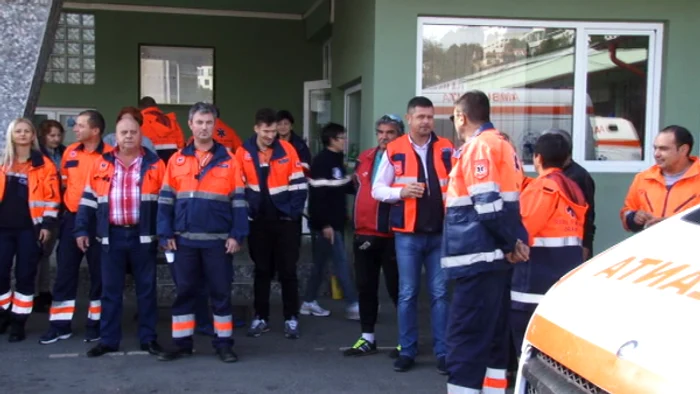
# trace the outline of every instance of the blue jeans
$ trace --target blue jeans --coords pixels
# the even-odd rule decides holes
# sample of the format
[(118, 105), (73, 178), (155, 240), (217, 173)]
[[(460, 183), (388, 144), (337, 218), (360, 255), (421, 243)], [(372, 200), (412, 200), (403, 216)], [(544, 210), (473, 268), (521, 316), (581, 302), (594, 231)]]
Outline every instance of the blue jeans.
[(400, 355), (415, 358), (417, 354), (418, 331), (417, 314), (417, 301), (420, 288), (421, 276), (421, 268), (425, 266), (428, 289), (430, 293), (431, 309), (431, 326), (433, 338), (433, 348), (435, 356), (439, 358), (445, 356), (446, 352), (445, 336), (446, 332), (449, 302), (446, 276), (440, 264), (442, 235), (395, 233), (395, 242), (399, 276), (398, 315)]
[(333, 245), (324, 237), (321, 231), (312, 231), (313, 255), (313, 266), (310, 278), (307, 284), (306, 293), (304, 301), (311, 302), (315, 300), (318, 295), (318, 291), (322, 281), (326, 261), (331, 257), (334, 263), (333, 272), (338, 279), (342, 289), (345, 300), (349, 305), (356, 303), (358, 299), (355, 286), (352, 279), (350, 266), (347, 258), (343, 232), (335, 230)]

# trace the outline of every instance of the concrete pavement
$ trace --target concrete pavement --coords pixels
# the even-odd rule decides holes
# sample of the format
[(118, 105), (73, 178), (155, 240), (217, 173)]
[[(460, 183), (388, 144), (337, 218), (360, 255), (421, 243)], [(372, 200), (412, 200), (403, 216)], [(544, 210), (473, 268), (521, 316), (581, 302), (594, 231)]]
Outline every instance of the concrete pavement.
[[(196, 353), (194, 357), (168, 362), (161, 362), (139, 350), (133, 305), (125, 304), (124, 323), (124, 339), (119, 353), (89, 360), (84, 353), (95, 344), (85, 344), (82, 340), (84, 318), (74, 325), (74, 337), (51, 345), (38, 345), (38, 338), (48, 326), (47, 314), (35, 314), (29, 319), (27, 340), (17, 344), (8, 343), (5, 336), (0, 336), (0, 356), (4, 362), (0, 375), (0, 392), (17, 394), (32, 393), (230, 393), (242, 394), (275, 393), (445, 393), (446, 377), (437, 374), (432, 354), (427, 305), (421, 302), (421, 346), (416, 368), (408, 373), (395, 373), (387, 350), (396, 344), (396, 322), (394, 306), (387, 302), (383, 302), (377, 332), (378, 344), (386, 349), (376, 355), (349, 359), (342, 356), (340, 348), (352, 345), (359, 336), (359, 322), (344, 320), (343, 305), (340, 301), (320, 300), (321, 304), (334, 312), (329, 318), (300, 317), (302, 338), (295, 340), (284, 339), (280, 306), (273, 305), (271, 331), (256, 339), (245, 337), (245, 328), (235, 331), (236, 351), (241, 359), (238, 363), (225, 364), (215, 358), (208, 337), (196, 337)], [(169, 309), (160, 309), (159, 343), (170, 348)], [(77, 315), (83, 316), (85, 308), (83, 304)]]

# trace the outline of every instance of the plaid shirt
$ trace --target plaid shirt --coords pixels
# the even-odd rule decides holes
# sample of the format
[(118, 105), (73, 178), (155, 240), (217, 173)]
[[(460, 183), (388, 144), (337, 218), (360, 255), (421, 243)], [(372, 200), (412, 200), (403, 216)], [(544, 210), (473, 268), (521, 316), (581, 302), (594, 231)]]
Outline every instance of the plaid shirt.
[(111, 225), (120, 226), (129, 226), (138, 224), (140, 211), (140, 189), (139, 185), (142, 160), (142, 154), (127, 167), (115, 154), (115, 170), (110, 189), (109, 198), (109, 221)]

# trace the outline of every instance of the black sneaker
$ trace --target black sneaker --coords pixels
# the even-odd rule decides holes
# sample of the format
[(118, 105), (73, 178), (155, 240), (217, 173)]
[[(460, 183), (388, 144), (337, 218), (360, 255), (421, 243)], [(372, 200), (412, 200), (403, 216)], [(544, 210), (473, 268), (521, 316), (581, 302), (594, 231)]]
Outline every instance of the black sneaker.
[(389, 356), (392, 359), (397, 359), (400, 355), (401, 347), (399, 344), (398, 346), (390, 351)]
[(26, 339), (25, 329), (25, 325), (21, 322), (15, 321), (11, 322), (8, 340), (10, 342), (20, 342)]
[(360, 356), (369, 355), (377, 353), (377, 347), (376, 342), (371, 342), (363, 338), (359, 338), (356, 342), (352, 347), (344, 351), (343, 355), (347, 357), (353, 357)]
[(410, 370), (414, 365), (415, 364), (415, 360), (414, 359), (407, 356), (399, 356), (394, 363), (394, 370), (397, 372), (406, 372)]
[(448, 375), (448, 371), (446, 365), (446, 360), (444, 356), (443, 357), (439, 357), (437, 361), (437, 370), (439, 374), (444, 375)]
[(238, 361), (238, 357), (236, 353), (231, 349), (233, 348), (220, 348), (216, 350), (216, 352), (222, 362), (227, 363), (233, 363)]
[(289, 339), (297, 339), (300, 337), (300, 333), (298, 320), (294, 317), (293, 317), (289, 320), (285, 321), (285, 325), (284, 329), (285, 337)]
[(68, 339), (72, 336), (72, 332), (68, 331), (66, 332), (62, 332), (52, 327), (44, 334), (44, 335), (40, 337), (39, 342), (41, 344), (52, 344), (60, 340)]

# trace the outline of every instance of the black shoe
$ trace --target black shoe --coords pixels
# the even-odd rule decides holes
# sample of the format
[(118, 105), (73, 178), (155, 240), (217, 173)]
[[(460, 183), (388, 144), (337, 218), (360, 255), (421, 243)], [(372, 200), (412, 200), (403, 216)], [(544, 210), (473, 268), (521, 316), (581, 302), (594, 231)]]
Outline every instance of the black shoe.
[(225, 363), (231, 363), (236, 362), (238, 361), (238, 357), (236, 353), (230, 348), (220, 348), (215, 350), (221, 360)]
[(172, 352), (162, 352), (158, 357), (158, 361), (172, 361), (184, 357), (193, 356), (193, 349), (179, 349)]
[(159, 356), (163, 354), (164, 353), (164, 349), (159, 345), (157, 341), (155, 341), (155, 340), (148, 343), (143, 343), (139, 346), (142, 351), (146, 351), (150, 354), (155, 356)]
[(11, 323), (9, 332), (8, 341), (12, 343), (16, 342), (20, 342), (26, 339), (24, 323), (16, 322), (16, 321)]
[(94, 347), (87, 352), (87, 357), (93, 358), (94, 357), (99, 357), (109, 353), (117, 352), (118, 350), (119, 349), (115, 348), (99, 343)]
[(445, 357), (439, 357), (437, 361), (437, 370), (440, 375), (448, 375), (448, 371), (446, 365), (446, 361)]
[(370, 342), (364, 338), (360, 338), (352, 347), (344, 351), (343, 355), (347, 357), (354, 357), (374, 354), (377, 353), (377, 347), (376, 342)]
[(401, 347), (399, 344), (397, 347), (391, 350), (389, 354), (389, 358), (393, 359), (397, 359), (398, 358), (400, 354)]
[(2, 310), (4, 311), (0, 311), (0, 335), (5, 334), (10, 326), (10, 313), (7, 311)]
[(415, 363), (414, 359), (411, 358), (407, 356), (399, 356), (394, 363), (394, 370), (397, 372), (406, 372), (410, 370), (414, 365)]

